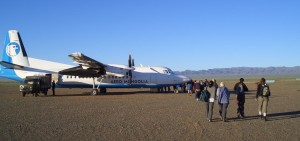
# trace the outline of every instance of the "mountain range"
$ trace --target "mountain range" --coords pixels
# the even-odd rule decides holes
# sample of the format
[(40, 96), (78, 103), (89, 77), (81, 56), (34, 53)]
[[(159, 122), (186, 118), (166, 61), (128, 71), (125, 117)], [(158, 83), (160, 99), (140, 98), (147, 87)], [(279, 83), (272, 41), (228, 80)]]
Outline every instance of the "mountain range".
[(278, 76), (283, 75), (300, 75), (300, 66), (297, 66), (293, 67), (264, 67), (266, 68), (260, 67), (241, 67), (223, 68), (219, 68), (204, 70), (196, 70), (198, 71), (193, 70), (177, 71), (174, 73), (191, 77), (200, 76), (240, 76), (245, 75), (250, 76), (254, 76), (269, 75), (267, 76), (274, 75)]

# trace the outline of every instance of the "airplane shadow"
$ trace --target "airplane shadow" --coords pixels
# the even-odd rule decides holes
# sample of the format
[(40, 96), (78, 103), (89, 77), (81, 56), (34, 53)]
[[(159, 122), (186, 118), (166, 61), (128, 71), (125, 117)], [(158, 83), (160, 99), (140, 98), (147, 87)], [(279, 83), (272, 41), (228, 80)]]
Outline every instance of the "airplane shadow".
[[(267, 117), (268, 121), (284, 120), (289, 119), (296, 118), (300, 118), (300, 111), (291, 111), (293, 112), (288, 112), (278, 113), (268, 114)], [(255, 120), (260, 119), (261, 118), (257, 115), (254, 116), (246, 116), (246, 117), (242, 119), (238, 118), (229, 118), (228, 121), (236, 122), (239, 121)]]
[(102, 95), (125, 95), (140, 94), (151, 94), (151, 92), (147, 91), (133, 91), (129, 92), (109, 92), (105, 94), (99, 94)]
[(83, 93), (79, 94), (59, 94), (54, 96), (50, 95), (52, 97), (64, 97), (73, 96), (71, 97), (76, 96), (87, 96), (91, 95), (86, 93)]
[[(151, 92), (145, 91), (133, 91), (129, 92), (108, 92), (104, 94), (95, 95), (98, 96), (103, 96), (118, 95), (128, 95), (139, 94), (143, 93), (144, 94), (152, 94)], [(75, 96), (94, 96), (89, 92), (83, 92), (85, 93), (75, 94), (58, 94), (52, 97), (60, 97)], [(51, 94), (50, 96), (52, 96)]]

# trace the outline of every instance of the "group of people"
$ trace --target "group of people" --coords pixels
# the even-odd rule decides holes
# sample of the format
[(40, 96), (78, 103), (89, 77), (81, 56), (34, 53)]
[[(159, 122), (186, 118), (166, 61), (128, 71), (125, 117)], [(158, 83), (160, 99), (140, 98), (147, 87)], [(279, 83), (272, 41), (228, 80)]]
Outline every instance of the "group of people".
[[(193, 83), (193, 85), (189, 85), (190, 83), (187, 84), (188, 94), (195, 92), (195, 98), (198, 102), (200, 100), (204, 102), (205, 109), (205, 113), (208, 120), (210, 123), (212, 120), (212, 118), (214, 106), (214, 102), (217, 101), (219, 108), (219, 113), (220, 117), (223, 122), (227, 122), (227, 110), (229, 105), (229, 101), (231, 93), (226, 86), (224, 82), (221, 82), (218, 86), (217, 81), (213, 79), (209, 81), (205, 80), (204, 82), (202, 81), (198, 81), (198, 80)], [(266, 84), (266, 82), (265, 78), (261, 78), (260, 82), (258, 83), (257, 84), (256, 97), (256, 101), (258, 101), (258, 114), (261, 119), (267, 120), (267, 108), (270, 94), (271, 94), (270, 90), (269, 85)], [(245, 116), (244, 110), (245, 98), (245, 94), (248, 90), (248, 88), (244, 82), (244, 78), (240, 78), (239, 82), (235, 84), (233, 89), (235, 94), (236, 94), (237, 108), (237, 118), (244, 118)], [(203, 100), (202, 95), (207, 95), (205, 96), (209, 98)]]
[[(181, 85), (183, 92), (187, 89), (187, 93), (191, 95), (195, 91), (195, 98), (198, 102), (201, 96), (205, 94), (207, 98), (203, 100), (205, 107), (206, 116), (209, 122), (211, 122), (213, 113), (214, 106), (214, 102), (217, 101), (219, 108), (219, 114), (222, 121), (225, 122), (227, 121), (227, 109), (229, 105), (230, 94), (231, 94), (227, 87), (226, 87), (224, 82), (220, 82), (220, 85), (218, 85), (215, 79), (208, 81), (206, 78), (205, 81), (199, 80), (195, 81), (191, 81), (186, 84)], [(257, 83), (256, 98), (255, 100), (258, 101), (258, 114), (261, 119), (267, 120), (267, 110), (269, 99), (269, 97), (271, 94), (269, 85), (266, 82), (266, 78), (261, 78), (259, 82)], [(237, 118), (244, 118), (245, 116), (244, 110), (245, 98), (245, 94), (248, 90), (248, 87), (244, 83), (244, 79), (240, 78), (239, 82), (235, 84), (233, 89), (236, 94), (237, 106)], [(53, 80), (51, 84), (51, 88), (54, 96), (55, 96), (55, 81)], [(179, 86), (174, 86), (174, 92), (178, 94), (178, 88), (181, 86), (177, 85)], [(167, 91), (167, 88), (164, 88), (164, 91)], [(168, 92), (170, 89), (168, 86)]]

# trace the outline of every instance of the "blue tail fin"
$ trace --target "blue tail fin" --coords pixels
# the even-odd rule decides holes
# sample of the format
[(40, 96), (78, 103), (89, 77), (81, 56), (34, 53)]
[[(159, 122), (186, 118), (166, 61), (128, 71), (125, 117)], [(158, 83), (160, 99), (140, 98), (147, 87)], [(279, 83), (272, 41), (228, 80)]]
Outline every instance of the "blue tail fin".
[(20, 35), (18, 31), (14, 30), (11, 30), (7, 33), (2, 56), (1, 64), (6, 67), (9, 68), (14, 68), (18, 67), (18, 68), (26, 66), (29, 66), (29, 63), (27, 54), (25, 49)]

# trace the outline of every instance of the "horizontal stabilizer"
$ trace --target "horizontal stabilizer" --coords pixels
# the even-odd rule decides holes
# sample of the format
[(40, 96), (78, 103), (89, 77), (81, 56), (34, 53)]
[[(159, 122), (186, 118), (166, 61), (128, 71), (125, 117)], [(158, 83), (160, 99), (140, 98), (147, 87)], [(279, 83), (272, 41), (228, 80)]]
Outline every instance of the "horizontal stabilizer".
[(25, 66), (16, 65), (18, 64), (13, 64), (8, 62), (2, 61), (0, 61), (0, 64), (5, 67), (9, 69), (23, 69), (24, 67)]

